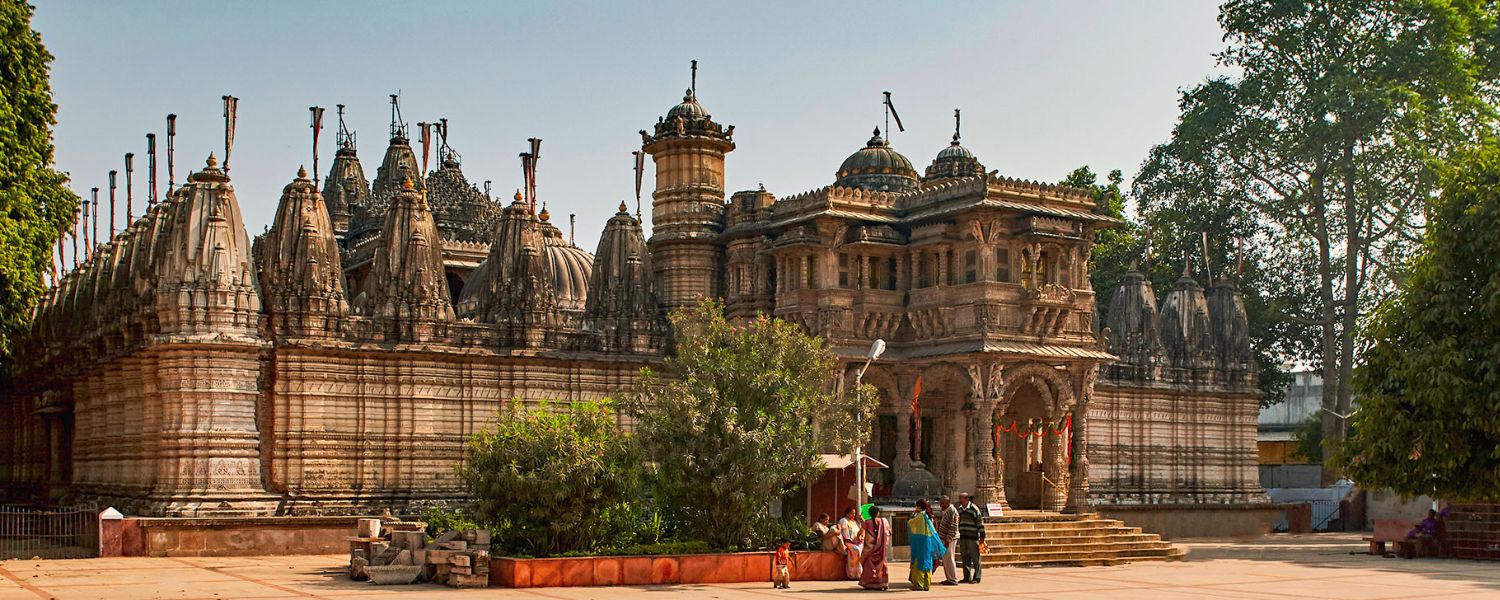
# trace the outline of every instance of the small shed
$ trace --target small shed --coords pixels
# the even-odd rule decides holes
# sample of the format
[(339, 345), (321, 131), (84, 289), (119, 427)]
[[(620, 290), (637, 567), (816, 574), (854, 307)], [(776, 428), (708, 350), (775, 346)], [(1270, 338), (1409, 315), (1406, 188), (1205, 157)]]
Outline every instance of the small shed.
[[(823, 454), (821, 458), (825, 466), (825, 472), (809, 487), (806, 499), (807, 518), (809, 523), (814, 522), (820, 513), (828, 513), (836, 523), (844, 509), (855, 506), (857, 472), (854, 459), (851, 455)], [(870, 469), (888, 468), (888, 466), (866, 455), (862, 457), (865, 471), (866, 499), (871, 496)]]

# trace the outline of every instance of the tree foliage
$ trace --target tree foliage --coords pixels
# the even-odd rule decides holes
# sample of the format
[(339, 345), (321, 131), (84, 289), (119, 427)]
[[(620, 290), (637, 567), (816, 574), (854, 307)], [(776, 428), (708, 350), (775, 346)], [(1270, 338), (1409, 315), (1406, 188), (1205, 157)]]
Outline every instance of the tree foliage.
[(43, 46), (40, 35), (29, 27), (33, 7), (16, 0), (0, 0), (0, 83), (0, 382), (4, 381), (18, 339), (28, 327), (32, 309), (43, 291), (43, 277), (51, 268), (51, 250), (61, 233), (72, 223), (79, 200), (66, 186), (67, 176), (51, 167), (53, 160), (51, 129), (55, 124), (56, 107), (50, 98), (49, 67), (52, 57)]
[(519, 402), (512, 402), (497, 412), (494, 427), (475, 434), (468, 443), (468, 456), (460, 472), (474, 500), (475, 519), (493, 528), (494, 543), (509, 551), (540, 557), (575, 551), (591, 551), (631, 533), (636, 517), (642, 478), (640, 453), (628, 435), (619, 429), (614, 405), (603, 402), (579, 402), (563, 405), (545, 403), (531, 411), (521, 407)]
[[(1306, 3), (1277, 0), (1230, 0), (1222, 6), (1220, 18), (1228, 44), (1219, 61), (1237, 75), (1215, 78), (1182, 93), (1181, 116), (1170, 141), (1153, 149), (1136, 180), (1134, 191), (1148, 222), (1177, 221), (1223, 236), (1247, 236), (1262, 253), (1256, 257), (1279, 348), (1286, 358), (1304, 359), (1318, 367), (1325, 382), (1324, 407), (1348, 414), (1351, 397), (1349, 381), (1359, 346), (1357, 335), (1362, 316), (1400, 281), (1404, 264), (1424, 225), (1424, 202), (1435, 190), (1434, 164), (1468, 140), (1488, 135), (1494, 126), (1499, 43), (1495, 0), (1326, 0)], [(1325, 437), (1337, 443), (1343, 425), (1325, 412)]]
[(1392, 489), (1405, 496), (1424, 494), (1457, 500), (1500, 500), (1500, 358), (1500, 202), (1500, 147), (1490, 146), (1461, 155), (1446, 172), (1441, 196), (1434, 204), (1423, 247), (1400, 291), (1377, 310), (1367, 333), (1372, 344), (1353, 380), (1361, 409), (1352, 417), (1352, 430), (1337, 462), (1361, 486)]
[(823, 471), (819, 453), (846, 451), (864, 440), (876, 398), (869, 385), (848, 395), (834, 390), (836, 359), (820, 340), (808, 336), (793, 324), (761, 316), (739, 325), (727, 319), (719, 302), (707, 299), (695, 307), (672, 313), (671, 320), (675, 333), (675, 353), (666, 359), (666, 378), (645, 370), (643, 383), (627, 409), (635, 421), (635, 434), (654, 469), (654, 493), (658, 504), (689, 536), (702, 537), (718, 548), (745, 547), (754, 540), (754, 524), (763, 521), (770, 500), (784, 494), (792, 486), (809, 483)]

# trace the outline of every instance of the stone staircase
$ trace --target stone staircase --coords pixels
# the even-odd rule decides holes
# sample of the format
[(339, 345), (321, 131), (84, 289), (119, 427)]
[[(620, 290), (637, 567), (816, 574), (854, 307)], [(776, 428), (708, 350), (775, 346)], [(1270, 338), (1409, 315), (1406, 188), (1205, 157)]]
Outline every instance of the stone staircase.
[(1068, 515), (1053, 513), (1019, 511), (1002, 517), (986, 519), (986, 532), (989, 551), (981, 558), (984, 566), (1081, 566), (1114, 565), (1132, 562), (1182, 560), (1188, 552), (1162, 540), (1158, 534), (1142, 533), (1140, 528), (1126, 526), (1123, 522), (1094, 515)]

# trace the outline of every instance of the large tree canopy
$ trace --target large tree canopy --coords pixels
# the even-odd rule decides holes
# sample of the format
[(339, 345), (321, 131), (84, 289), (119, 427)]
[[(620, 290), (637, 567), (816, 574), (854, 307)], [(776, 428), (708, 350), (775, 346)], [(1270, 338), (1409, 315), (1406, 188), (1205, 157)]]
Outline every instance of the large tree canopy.
[(1492, 146), (1459, 157), (1446, 172), (1441, 196), (1435, 203), (1421, 252), (1398, 294), (1376, 310), (1369, 332), (1371, 345), (1352, 383), (1362, 405), (1352, 419), (1354, 428), (1337, 461), (1355, 481), (1366, 487), (1389, 488), (1408, 496), (1423, 494), (1458, 500), (1500, 500), (1500, 270), (1500, 148)]
[[(1277, 0), (1229, 0), (1219, 15), (1229, 45), (1219, 59), (1237, 74), (1213, 79), (1182, 94), (1180, 119), (1169, 142), (1153, 149), (1136, 180), (1134, 191), (1148, 222), (1172, 221), (1171, 214), (1202, 218), (1192, 225), (1216, 235), (1246, 235), (1264, 253), (1254, 261), (1264, 269), (1267, 308), (1276, 312), (1284, 356), (1317, 365), (1324, 380), (1324, 408), (1347, 414), (1351, 399), (1349, 381), (1359, 347), (1357, 332), (1367, 309), (1391, 292), (1424, 224), (1424, 202), (1436, 191), (1433, 165), (1470, 140), (1487, 135), (1494, 127), (1498, 56), (1495, 0), (1327, 0), (1306, 3)], [(1338, 443), (1344, 424), (1325, 413), (1325, 438)]]
[(29, 27), (33, 8), (17, 0), (0, 0), (0, 386), (5, 382), (17, 339), (27, 328), (34, 305), (44, 289), (43, 277), (51, 268), (51, 250), (61, 233), (72, 223), (79, 200), (65, 185), (68, 177), (52, 168), (53, 156), (51, 129), (55, 122), (56, 107), (51, 100), (48, 69), (52, 58), (43, 46), (40, 35)]
[(740, 325), (727, 320), (719, 303), (706, 300), (698, 306), (671, 314), (677, 348), (665, 361), (670, 380), (649, 373), (627, 409), (636, 422), (635, 433), (656, 471), (654, 491), (660, 507), (693, 537), (702, 537), (719, 548), (742, 547), (753, 537), (752, 526), (766, 515), (769, 500), (782, 496), (791, 486), (810, 483), (824, 469), (819, 453), (851, 450), (856, 443), (863, 443), (877, 397), (869, 385), (847, 395), (834, 388), (836, 359), (820, 340), (806, 335), (795, 325), (761, 316)]

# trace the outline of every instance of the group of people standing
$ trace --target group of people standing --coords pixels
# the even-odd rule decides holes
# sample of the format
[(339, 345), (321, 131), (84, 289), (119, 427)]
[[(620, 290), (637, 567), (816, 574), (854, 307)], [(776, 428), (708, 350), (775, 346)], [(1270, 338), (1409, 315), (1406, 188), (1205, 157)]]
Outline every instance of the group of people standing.
[[(957, 585), (961, 583), (979, 583), (981, 579), (981, 561), (985, 537), (983, 514), (967, 493), (962, 493), (956, 505), (946, 495), (939, 498), (936, 508), (924, 498), (916, 501), (916, 509), (907, 521), (911, 556), (910, 581), (914, 590), (929, 590), (933, 572), (940, 561), (946, 577), (940, 585)], [(825, 512), (814, 525), (824, 549), (844, 554), (846, 577), (859, 580), (861, 587), (873, 590), (888, 590), (887, 558), (892, 536), (890, 524), (877, 507), (868, 506), (868, 518), (861, 519), (860, 512), (853, 507), (847, 509), (835, 526)], [(957, 578), (959, 557), (962, 561), (962, 579)]]

